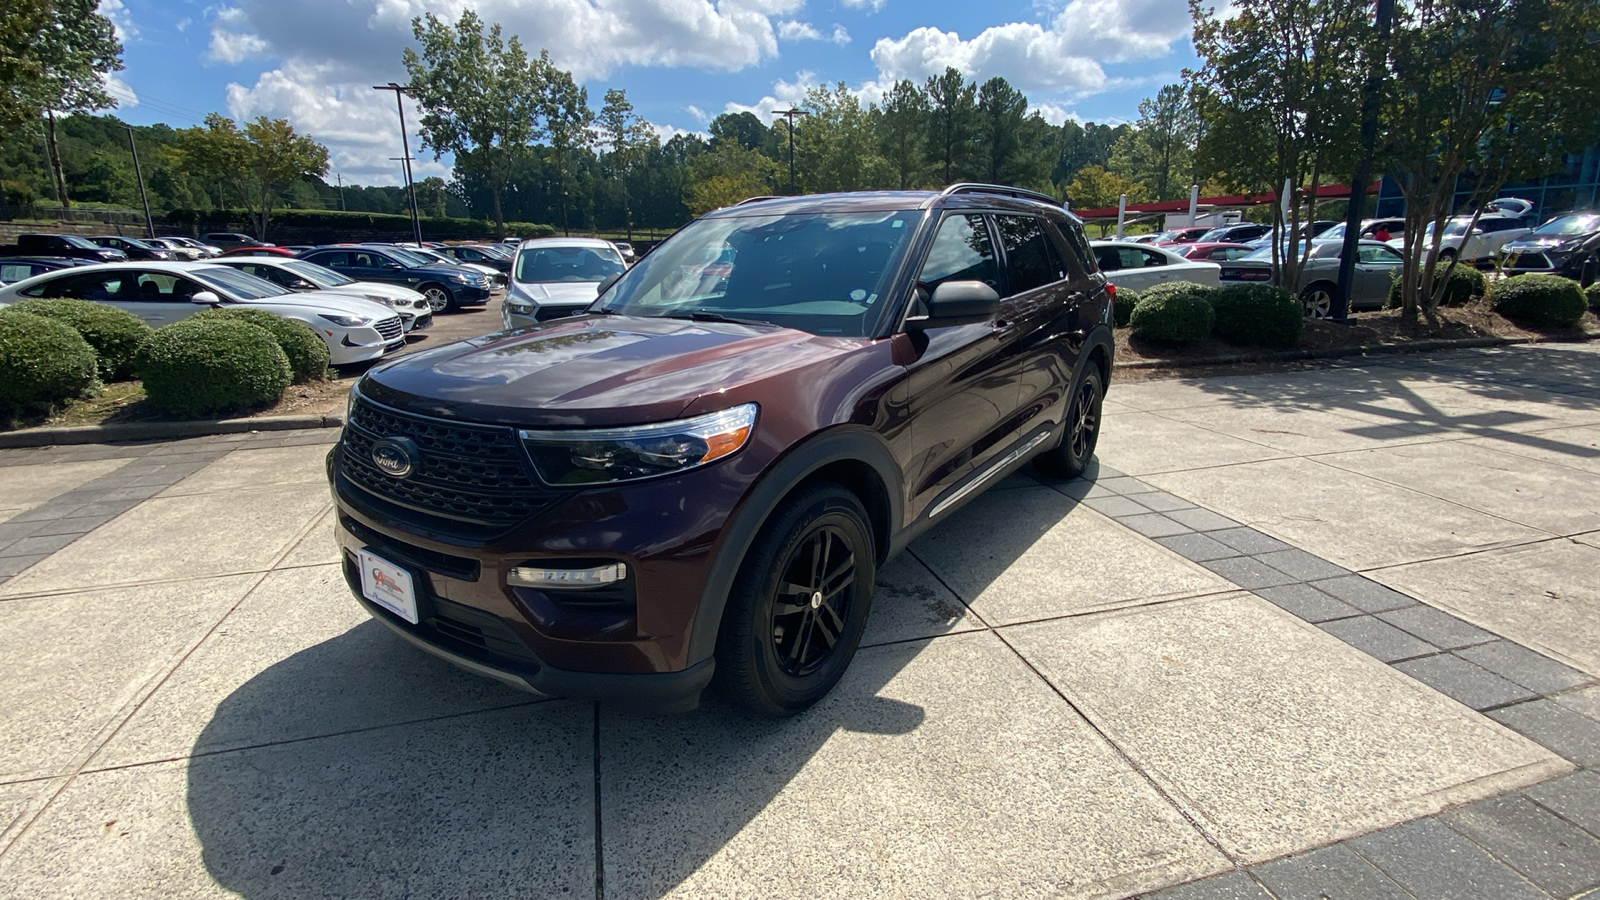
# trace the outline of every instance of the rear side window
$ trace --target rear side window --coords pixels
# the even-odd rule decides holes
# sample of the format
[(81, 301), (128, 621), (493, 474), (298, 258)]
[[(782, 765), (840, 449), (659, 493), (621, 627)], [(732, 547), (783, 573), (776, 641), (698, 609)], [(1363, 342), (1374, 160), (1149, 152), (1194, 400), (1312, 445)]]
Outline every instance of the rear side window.
[(1058, 220), (1054, 223), (1064, 239), (1069, 250), (1075, 258), (1079, 269), (1084, 273), (1091, 273), (1096, 270), (1093, 262), (1094, 256), (1080, 227), (1074, 222)]
[(975, 214), (951, 215), (941, 223), (918, 279), (920, 285), (931, 294), (940, 284), (948, 281), (980, 281), (998, 287), (998, 267), (990, 236), (982, 216)]
[(996, 215), (995, 219), (1006, 255), (1010, 292), (1014, 294), (1028, 291), (1063, 280), (1066, 274), (1063, 262), (1041, 220), (1031, 216)]
[(308, 260), (320, 265), (331, 268), (349, 267), (349, 254), (344, 251), (332, 251), (311, 255)]

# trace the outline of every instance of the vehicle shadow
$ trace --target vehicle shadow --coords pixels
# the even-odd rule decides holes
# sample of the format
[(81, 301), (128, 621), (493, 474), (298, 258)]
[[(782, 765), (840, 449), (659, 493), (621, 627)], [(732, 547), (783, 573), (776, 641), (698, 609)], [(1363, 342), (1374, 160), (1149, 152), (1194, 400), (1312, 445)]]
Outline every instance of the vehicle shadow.
[[(281, 660), (245, 683), (219, 704), (195, 746), (186, 777), (188, 814), (210, 875), (220, 886), (248, 897), (416, 895), (473, 897), (590, 895), (601, 872), (612, 896), (658, 896), (671, 892), (733, 841), (804, 772), (804, 791), (824, 784), (816, 804), (848, 804), (853, 792), (872, 789), (846, 773), (805, 771), (819, 750), (842, 731), (872, 736), (873, 758), (897, 752), (891, 742), (924, 726), (925, 708), (880, 694), (941, 634), (976, 625), (921, 564), (906, 554), (883, 570), (867, 640), (838, 689), (806, 714), (780, 721), (752, 719), (712, 693), (695, 713), (651, 718), (575, 701), (539, 701), (509, 689), (458, 712), (313, 739), (294, 739), (232, 752), (270, 710), (317, 703), (319, 695), (361, 696), (372, 709), (404, 710), (421, 674), (465, 678), (368, 622)], [(1032, 543), (1011, 534), (988, 549), (999, 573)], [(1045, 489), (1026, 479), (990, 489), (1002, 497), (1017, 486)], [(800, 860), (807, 850), (769, 850)], [(963, 528), (959, 510), (942, 528)]]

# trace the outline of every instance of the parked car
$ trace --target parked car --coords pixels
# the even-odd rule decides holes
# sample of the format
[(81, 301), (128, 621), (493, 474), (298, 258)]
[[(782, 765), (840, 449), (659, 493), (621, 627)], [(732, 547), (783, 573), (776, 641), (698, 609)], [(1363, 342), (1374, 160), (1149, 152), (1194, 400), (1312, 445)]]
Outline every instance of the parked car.
[(1213, 226), (1187, 226), (1160, 233), (1164, 236), (1162, 240), (1150, 242), (1160, 246), (1170, 246), (1197, 242), (1206, 234), (1214, 230)]
[(1217, 263), (1240, 258), (1254, 252), (1255, 248), (1250, 245), (1226, 243), (1191, 243), (1172, 246), (1171, 251), (1191, 261), (1208, 261)]
[[(1404, 236), (1405, 222), (1404, 218), (1375, 218), (1362, 220), (1359, 235), (1361, 240), (1377, 240), (1381, 242), (1387, 242)], [(1344, 223), (1339, 223), (1318, 235), (1324, 239), (1342, 239), (1347, 231)]]
[(322, 291), (360, 297), (387, 306), (401, 317), (406, 334), (431, 327), (433, 320), (433, 311), (426, 298), (418, 292), (390, 284), (356, 281), (330, 269), (305, 260), (268, 257), (245, 258), (225, 256), (216, 261), (293, 291)]
[(1600, 273), (1595, 270), (1600, 267), (1600, 213), (1580, 212), (1556, 217), (1534, 229), (1527, 236), (1506, 242), (1500, 249), (1497, 261), (1508, 274), (1522, 274), (1532, 272), (1552, 273), (1575, 279), (1587, 286), (1595, 282)]
[[(1441, 237), (1436, 240), (1430, 231), (1423, 239), (1424, 253), (1437, 252), (1439, 260), (1446, 261), (1459, 258), (1462, 263), (1480, 268), (1491, 268), (1500, 248), (1507, 243), (1523, 238), (1532, 233), (1525, 219), (1497, 214), (1481, 214), (1469, 238), (1467, 231), (1472, 222), (1472, 216), (1459, 216), (1446, 220)], [(1388, 242), (1393, 248), (1404, 248), (1404, 236), (1400, 235)]]
[(292, 248), (269, 245), (259, 246), (240, 246), (225, 250), (219, 256), (224, 257), (262, 257), (293, 258), (297, 257), (297, 251)]
[[(618, 699), (660, 710), (691, 708), (714, 675), (737, 702), (763, 715), (793, 715), (821, 699), (846, 671), (868, 620), (876, 571), (920, 533), (1031, 460), (1060, 475), (1081, 472), (1094, 453), (1112, 354), (1110, 295), (1076, 219), (1051, 198), (1009, 188), (959, 185), (942, 192), (815, 195), (735, 205), (699, 217), (625, 272), (587, 314), (445, 347), (368, 371), (353, 391), (349, 422), (329, 459), (344, 573), (354, 595), (373, 617), (425, 651), (537, 694)], [(703, 276), (729, 248), (735, 261), (727, 275)]]
[(239, 233), (218, 232), (205, 234), (202, 239), (206, 244), (218, 247), (220, 251), (241, 247), (269, 247), (273, 245)]
[[(1362, 240), (1357, 245), (1358, 256), (1350, 300), (1350, 310), (1382, 308), (1386, 302), (1392, 282), (1398, 277), (1403, 258), (1394, 248), (1379, 242)], [(1288, 287), (1301, 298), (1307, 318), (1324, 318), (1329, 315), (1337, 285), (1339, 264), (1343, 245), (1343, 239), (1313, 240), (1297, 286)], [(1251, 255), (1222, 264), (1220, 275), (1223, 283), (1251, 282), (1264, 283), (1276, 280), (1271, 246), (1255, 250)], [(1282, 252), (1302, 252), (1303, 244), (1298, 248), (1284, 247)]]
[(171, 259), (179, 261), (195, 261), (201, 259), (208, 258), (208, 254), (197, 248), (168, 237), (144, 238), (144, 242), (168, 251)]
[(361, 298), (325, 292), (296, 293), (227, 266), (212, 263), (130, 262), (89, 266), (44, 274), (0, 289), (0, 307), (21, 299), (70, 297), (105, 304), (128, 311), (155, 327), (175, 322), (212, 306), (260, 309), (309, 324), (325, 340), (334, 366), (370, 361), (405, 345), (401, 319), (386, 307)]
[(464, 306), (486, 304), (491, 296), (491, 285), (482, 274), (453, 266), (447, 266), (416, 256), (403, 248), (339, 247), (324, 247), (304, 252), (300, 258), (327, 267), (354, 280), (382, 282), (410, 288), (424, 294), (435, 313), (457, 310)]
[(0, 285), (15, 283), (37, 275), (62, 269), (95, 264), (90, 260), (60, 257), (9, 257), (0, 259)]
[(91, 241), (100, 246), (122, 251), (129, 260), (168, 260), (173, 258), (173, 254), (165, 248), (136, 238), (112, 235), (90, 236)]
[(436, 248), (430, 248), (433, 252), (460, 263), (469, 263), (489, 267), (500, 273), (508, 275), (511, 270), (511, 259), (491, 252), (487, 249), (468, 245), (446, 245)]
[(1299, 233), (1304, 237), (1309, 237), (1314, 238), (1322, 236), (1329, 229), (1339, 225), (1341, 223), (1331, 220), (1314, 220), (1307, 223), (1302, 223), (1299, 228)]
[(1099, 269), (1110, 282), (1121, 288), (1143, 291), (1160, 283), (1176, 281), (1187, 281), (1214, 286), (1219, 283), (1219, 267), (1215, 262), (1192, 261), (1170, 249), (1121, 241), (1091, 241), (1091, 246)]
[[(503, 291), (508, 283), (508, 275), (496, 268), (488, 265), (462, 261), (436, 251), (424, 248), (403, 248), (405, 252), (437, 265), (455, 267), (480, 274), (486, 279), (492, 291)], [(371, 244), (363, 246), (373, 246), (382, 249), (386, 245)]]
[(631, 243), (626, 241), (613, 241), (612, 244), (617, 250), (626, 265), (631, 265), (637, 260), (637, 253)]
[(1242, 223), (1214, 228), (1205, 232), (1195, 240), (1198, 242), (1215, 243), (1246, 243), (1270, 235), (1272, 229), (1269, 225), (1253, 223)]
[(6, 257), (17, 256), (40, 256), (85, 259), (94, 262), (108, 262), (125, 261), (128, 255), (120, 250), (101, 246), (82, 236), (65, 234), (32, 233), (19, 235), (15, 244), (0, 246), (0, 256)]
[(517, 255), (510, 286), (502, 307), (502, 323), (507, 330), (576, 314), (590, 305), (596, 298), (601, 284), (621, 274), (627, 267), (614, 246), (606, 241), (589, 238), (544, 238), (524, 242)]
[(211, 258), (221, 255), (221, 248), (216, 246), (204, 243), (196, 239), (185, 236), (171, 236), (166, 239), (174, 241), (199, 250), (202, 254), (202, 258)]

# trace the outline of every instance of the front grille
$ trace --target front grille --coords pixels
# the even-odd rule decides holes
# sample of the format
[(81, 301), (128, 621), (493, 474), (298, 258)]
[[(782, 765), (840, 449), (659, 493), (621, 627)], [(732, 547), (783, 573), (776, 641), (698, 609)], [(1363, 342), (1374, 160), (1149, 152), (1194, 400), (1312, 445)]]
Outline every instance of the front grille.
[(403, 332), (403, 323), (397, 315), (377, 321), (374, 326), (381, 336), (387, 341), (391, 341), (401, 336)]
[[(358, 398), (344, 436), (344, 452), (340, 454), (342, 475), (354, 486), (387, 502), (452, 520), (498, 526), (510, 526), (538, 512), (552, 498), (533, 474), (511, 428), (458, 423), (407, 414)], [(374, 442), (387, 437), (405, 437), (416, 443), (421, 460), (409, 477), (397, 479), (384, 473), (371, 461)]]
[(1517, 270), (1529, 269), (1534, 270), (1547, 270), (1553, 268), (1549, 260), (1543, 252), (1522, 252), (1516, 256), (1510, 268)]

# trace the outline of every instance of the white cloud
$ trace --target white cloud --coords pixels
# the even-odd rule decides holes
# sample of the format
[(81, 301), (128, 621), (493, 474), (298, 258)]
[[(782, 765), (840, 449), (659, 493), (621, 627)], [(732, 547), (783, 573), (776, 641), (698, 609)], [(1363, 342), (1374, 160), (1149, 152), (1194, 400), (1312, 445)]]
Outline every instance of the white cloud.
[(773, 93), (762, 98), (754, 104), (748, 105), (730, 102), (725, 107), (725, 112), (730, 113), (750, 112), (765, 122), (773, 122), (775, 110), (792, 108), (802, 103), (808, 91), (820, 84), (815, 73), (807, 71), (800, 71), (793, 82), (779, 80), (775, 83)]
[(97, 12), (112, 22), (117, 39), (125, 44), (130, 40), (138, 38), (140, 33), (136, 24), (132, 19), (130, 12), (122, 0), (100, 0)]
[(676, 136), (683, 135), (694, 135), (706, 140), (710, 138), (709, 132), (702, 130), (694, 131), (670, 125), (657, 123), (651, 123), (651, 127), (657, 134), (662, 143), (666, 143)]
[(140, 101), (137, 95), (125, 81), (115, 73), (106, 73), (103, 77), (103, 81), (106, 91), (116, 102), (119, 107), (124, 109), (138, 106)]
[(877, 12), (882, 10), (886, 4), (887, 0), (842, 0), (844, 6), (854, 8), (862, 8), (866, 9), (870, 12)]
[(1030, 114), (1036, 113), (1053, 126), (1060, 126), (1070, 119), (1081, 122), (1082, 118), (1075, 112), (1071, 112), (1054, 103), (1044, 102), (1030, 107)]
[(789, 41), (822, 40), (822, 34), (812, 25), (794, 20), (786, 20), (778, 23), (777, 34), (780, 39)]
[(831, 42), (842, 46), (851, 42), (851, 37), (846, 29), (842, 25), (835, 23), (831, 34), (828, 38)]
[(222, 8), (216, 15), (209, 46), (204, 57), (207, 61), (231, 65), (255, 58), (262, 58), (268, 56), (270, 48), (265, 39), (249, 30), (248, 14), (239, 7)]
[(711, 117), (710, 113), (694, 105), (688, 105), (685, 109), (696, 121), (704, 124), (710, 121)]
[(1192, 24), (1186, 4), (1179, 0), (1069, 0), (1048, 26), (1035, 23), (1009, 23), (987, 29), (970, 40), (932, 27), (916, 28), (901, 39), (881, 38), (870, 53), (883, 81), (907, 78), (920, 81), (953, 66), (975, 81), (1001, 74), (1019, 89), (1088, 95), (1106, 89), (1108, 79), (1101, 64), (1165, 56), (1174, 42), (1189, 34)]

